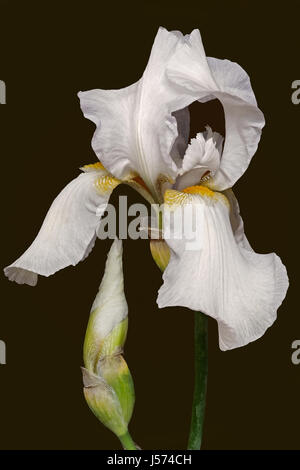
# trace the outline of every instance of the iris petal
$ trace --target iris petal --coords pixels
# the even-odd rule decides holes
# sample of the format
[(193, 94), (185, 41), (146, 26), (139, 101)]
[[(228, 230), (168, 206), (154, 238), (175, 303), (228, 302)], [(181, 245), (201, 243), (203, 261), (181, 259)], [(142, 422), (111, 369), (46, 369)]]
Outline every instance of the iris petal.
[(197, 191), (197, 187), (192, 194), (166, 191), (165, 221), (169, 220), (170, 212), (182, 211), (182, 207), (194, 206), (201, 215), (201, 225), (198, 229), (200, 249), (187, 249), (187, 241), (191, 242), (193, 234), (193, 219), (187, 220), (183, 237), (175, 239), (172, 235), (172, 227), (166, 240), (171, 250), (171, 258), (163, 276), (164, 282), (158, 293), (158, 307), (175, 306), (184, 306), (196, 311), (200, 311), (216, 319), (219, 327), (219, 343), (222, 351), (242, 346), (261, 337), (269, 326), (275, 321), (277, 310), (285, 297), (288, 286), (286, 270), (277, 254), (258, 254), (237, 241), (234, 235), (230, 219), (230, 204), (224, 195), (207, 190)]
[(120, 181), (112, 177), (104, 170), (88, 171), (81, 174), (66, 186), (53, 202), (48, 212), (37, 236), (31, 245), (22, 256), (4, 270), (7, 278), (20, 284), (37, 285), (38, 274), (48, 276), (70, 265), (75, 265), (86, 257), (92, 249), (96, 239), (96, 233), (110, 196), (113, 189), (118, 185)]
[[(98, 89), (79, 93), (81, 107), (85, 116), (96, 124), (97, 128), (93, 136), (92, 145), (95, 152), (101, 161), (111, 174), (123, 180), (131, 177), (133, 172), (138, 174), (144, 181), (156, 200), (162, 201), (160, 189), (158, 185), (161, 176), (173, 182), (177, 175), (177, 166), (175, 161), (186, 138), (188, 121), (188, 112), (184, 109), (186, 101), (185, 96), (169, 83), (166, 76), (166, 64), (175, 51), (177, 44), (184, 40), (182, 34), (178, 32), (170, 32), (160, 27), (155, 39), (147, 66), (141, 79), (136, 83), (126, 88), (118, 90), (102, 90)], [(178, 139), (178, 133), (177, 124), (179, 128), (182, 139)], [(184, 110), (176, 114), (177, 110)]]
[(201, 180), (206, 173), (210, 176), (215, 174), (219, 167), (222, 149), (223, 138), (220, 134), (213, 132), (209, 126), (207, 126), (206, 131), (202, 133), (197, 134), (196, 138), (192, 139), (183, 158), (182, 166), (179, 172), (179, 175), (176, 181), (176, 189), (181, 190), (186, 187), (195, 185), (200, 183)]
[(217, 98), (223, 106), (225, 115), (225, 125), (226, 135), (224, 148), (219, 169), (214, 178), (209, 184), (211, 188), (219, 191), (231, 188), (246, 170), (257, 148), (261, 134), (261, 130), (265, 124), (263, 114), (258, 108), (248, 75), (238, 64), (227, 60), (221, 60), (213, 58), (206, 58), (199, 30), (194, 30), (184, 42), (179, 44), (175, 53), (167, 64), (167, 74), (171, 82), (181, 88), (183, 94), (189, 94), (192, 99), (204, 102)]

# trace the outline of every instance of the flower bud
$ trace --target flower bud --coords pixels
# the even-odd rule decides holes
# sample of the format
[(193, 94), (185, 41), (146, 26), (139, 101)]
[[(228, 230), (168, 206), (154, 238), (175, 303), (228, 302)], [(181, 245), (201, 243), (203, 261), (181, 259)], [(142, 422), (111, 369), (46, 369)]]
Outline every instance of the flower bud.
[(109, 356), (98, 363), (98, 372), (101, 377), (103, 377), (107, 384), (113, 388), (119, 400), (125, 423), (128, 424), (131, 418), (133, 410), (135, 397), (133, 381), (127, 364), (122, 355), (113, 356)]
[(85, 398), (90, 409), (102, 423), (118, 436), (126, 435), (127, 429), (127, 424), (124, 419), (122, 409), (116, 393), (113, 388), (109, 386), (103, 378), (92, 373), (86, 369), (82, 367)]
[(84, 359), (85, 367), (89, 370), (96, 373), (97, 366), (98, 362), (101, 358), (121, 352), (126, 338), (128, 322), (128, 308), (125, 296), (124, 289), (123, 271), (122, 262), (122, 242), (116, 239), (113, 243), (109, 252), (106, 263), (105, 272), (96, 297), (92, 306), (84, 344)]
[(161, 270), (162, 271), (164, 271), (168, 264), (170, 259), (170, 250), (166, 242), (162, 239), (151, 239), (150, 242), (150, 250), (153, 258), (157, 265)]
[(122, 263), (122, 244), (121, 240), (115, 240), (111, 247), (106, 263), (105, 272), (98, 293), (92, 306), (84, 344), (84, 360), (85, 368), (83, 368), (84, 394), (90, 408), (100, 421), (119, 437), (127, 433), (127, 427), (133, 411), (135, 397), (133, 381), (127, 365), (122, 355), (123, 347), (126, 339), (128, 324), (128, 308), (124, 292), (124, 285)]

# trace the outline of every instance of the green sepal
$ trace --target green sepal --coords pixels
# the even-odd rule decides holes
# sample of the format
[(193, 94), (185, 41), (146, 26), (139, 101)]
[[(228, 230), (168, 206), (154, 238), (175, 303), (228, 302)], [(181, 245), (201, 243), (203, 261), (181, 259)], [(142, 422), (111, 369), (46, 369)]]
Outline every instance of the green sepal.
[(133, 380), (127, 364), (122, 355), (117, 355), (115, 356), (107, 357), (101, 361), (99, 361), (98, 368), (98, 373), (115, 392), (119, 400), (125, 422), (128, 424), (131, 418), (133, 411), (135, 400), (135, 394)]
[(86, 369), (82, 367), (84, 387), (84, 395), (88, 405), (91, 410), (102, 423), (119, 437), (127, 433), (127, 425), (124, 418), (121, 405), (117, 395), (113, 388), (102, 378), (92, 373)]
[(98, 362), (105, 357), (115, 355), (122, 351), (126, 339), (128, 327), (128, 317), (116, 325), (106, 337), (99, 342), (96, 325), (95, 324), (96, 320), (99, 322), (97, 308), (91, 314), (89, 320), (84, 343), (83, 354), (85, 367), (92, 372), (96, 372)]

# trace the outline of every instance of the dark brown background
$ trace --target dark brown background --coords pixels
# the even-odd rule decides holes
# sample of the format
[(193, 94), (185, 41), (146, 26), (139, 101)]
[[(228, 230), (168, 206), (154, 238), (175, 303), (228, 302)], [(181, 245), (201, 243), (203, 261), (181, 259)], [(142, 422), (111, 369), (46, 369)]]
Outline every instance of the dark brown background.
[[(279, 7), (268, 2), (232, 1), (162, 2), (150, 1), (128, 2), (74, 1), (11, 1), (0, 1), (1, 31), (0, 79), (7, 83), (7, 104), (0, 107), (1, 130), (2, 250), (1, 266), (9, 265), (33, 240), (51, 202), (66, 183), (77, 175), (79, 166), (97, 160), (90, 146), (94, 125), (82, 117), (76, 94), (80, 89), (124, 87), (136, 81), (144, 70), (158, 26), (189, 32), (200, 27), (207, 54), (236, 61), (248, 71), (259, 103), (267, 122), (258, 151), (249, 169), (236, 186), (248, 237), (254, 248), (261, 253), (276, 251), (287, 265), (292, 286), (275, 324), (262, 339), (246, 347), (224, 353), (218, 349), (216, 322), (209, 321), (209, 385), (203, 449), (299, 449), (299, 381), (300, 367), (291, 363), (291, 342), (300, 338), (299, 309), (294, 284), (298, 262), (293, 242), (298, 211), (299, 106), (291, 104), (291, 82), (299, 78), (298, 58), (299, 2), (286, 1)], [(0, 367), (0, 448), (5, 449), (119, 449), (118, 440), (98, 422), (88, 409), (83, 397), (80, 369), (82, 362), (82, 345), (90, 307), (102, 276), (105, 258), (110, 242), (99, 241), (89, 258), (75, 268), (68, 268), (47, 279), (40, 278), (37, 287), (19, 286), (1, 277), (0, 338), (7, 342), (7, 365)], [(157, 309), (155, 299), (162, 276), (150, 257), (148, 242), (127, 240), (124, 247), (126, 292), (130, 310), (130, 326), (126, 349), (126, 359), (133, 374), (137, 397), (134, 415), (130, 427), (133, 436), (143, 449), (181, 449), (186, 447), (190, 416), (193, 379), (193, 314), (186, 308)], [(117, 204), (119, 194), (127, 194), (132, 202), (142, 201), (133, 191), (120, 187), (112, 197)], [(200, 105), (193, 108), (193, 129), (202, 128)], [(220, 118), (212, 112), (212, 124)]]

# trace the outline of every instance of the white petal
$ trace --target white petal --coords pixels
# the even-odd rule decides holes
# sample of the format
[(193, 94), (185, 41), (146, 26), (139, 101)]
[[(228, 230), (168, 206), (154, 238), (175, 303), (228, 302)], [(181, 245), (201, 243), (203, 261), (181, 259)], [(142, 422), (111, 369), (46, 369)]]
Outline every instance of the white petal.
[(37, 282), (38, 274), (48, 276), (70, 265), (75, 265), (89, 254), (94, 244), (96, 237), (96, 232), (107, 204), (110, 194), (119, 181), (109, 175), (104, 171), (93, 171), (81, 174), (69, 183), (57, 197), (52, 204), (37, 236), (31, 245), (24, 254), (4, 270), (7, 277), (11, 280), (21, 284), (25, 283), (34, 286)]
[(195, 99), (204, 102), (214, 98), (219, 99), (223, 106), (225, 114), (226, 138), (220, 168), (215, 177), (209, 184), (213, 189), (224, 190), (231, 187), (246, 170), (257, 148), (264, 123), (264, 116), (257, 106), (248, 75), (238, 64), (225, 60), (210, 58), (206, 59), (199, 31), (193, 31), (189, 39), (183, 44), (179, 44), (177, 52), (173, 56), (168, 65), (168, 75), (171, 81), (181, 87), (184, 93), (189, 93)]
[(157, 200), (162, 200), (158, 185), (161, 175), (173, 181), (177, 174), (177, 167), (170, 154), (178, 135), (177, 126), (178, 116), (171, 114), (185, 107), (185, 103), (177, 89), (170, 85), (165, 75), (166, 64), (174, 52), (178, 43), (184, 40), (181, 33), (173, 32), (160, 28), (155, 39), (148, 64), (142, 78), (136, 83), (126, 88), (118, 90), (93, 90), (79, 93), (82, 110), (85, 116), (93, 121), (97, 126), (92, 143), (93, 148), (99, 158), (106, 168), (115, 176), (121, 179), (128, 178), (131, 172), (135, 172), (139, 174)]
[(174, 143), (170, 153), (178, 168), (182, 166), (182, 160), (185, 154), (188, 144), (189, 137), (190, 131), (190, 117), (189, 108), (188, 107), (178, 110), (173, 113), (177, 123), (177, 127), (178, 135)]
[(182, 167), (179, 172), (179, 176), (177, 177), (175, 189), (181, 190), (189, 186), (192, 186), (198, 184), (205, 173), (215, 174), (220, 165), (221, 152), (222, 150), (223, 137), (216, 132), (212, 132), (211, 128), (207, 125), (207, 130), (202, 133), (198, 133), (196, 137), (192, 139), (183, 158)]
[(190, 35), (185, 36), (184, 41), (179, 42), (177, 46), (176, 54), (174, 54), (166, 66), (169, 79), (182, 89), (182, 93), (188, 93), (196, 99), (202, 98), (204, 100), (212, 99), (213, 93), (210, 97), (208, 91), (217, 89), (218, 87), (210, 71), (199, 30), (193, 30)]
[(230, 206), (230, 219), (231, 225), (235, 238), (236, 242), (246, 249), (253, 251), (253, 250), (245, 234), (244, 229), (244, 225), (243, 220), (240, 214), (240, 210), (238, 202), (236, 198), (232, 189), (228, 189), (223, 193), (227, 198), (229, 202)]
[[(199, 206), (202, 214), (202, 224), (199, 228), (201, 248), (197, 250), (187, 250), (187, 240), (192, 233), (185, 232), (183, 239), (170, 239), (166, 240), (171, 249), (171, 259), (163, 275), (164, 283), (159, 291), (158, 300), (159, 307), (174, 306), (184, 306), (196, 311), (200, 311), (218, 320), (220, 349), (225, 350), (242, 346), (261, 337), (267, 329), (276, 320), (276, 312), (285, 297), (288, 285), (288, 280), (285, 268), (275, 253), (261, 255), (248, 250), (236, 242), (231, 226), (228, 200), (219, 193), (191, 195), (170, 190), (166, 194), (166, 212), (183, 210), (181, 205), (174, 205), (174, 201), (187, 205), (191, 204)], [(192, 228), (192, 219), (187, 226)]]

